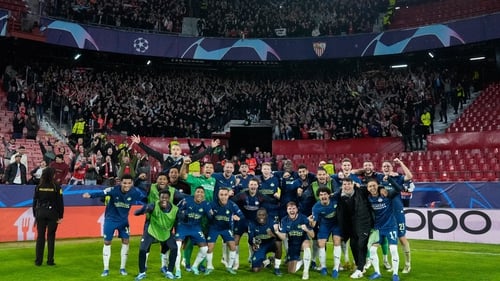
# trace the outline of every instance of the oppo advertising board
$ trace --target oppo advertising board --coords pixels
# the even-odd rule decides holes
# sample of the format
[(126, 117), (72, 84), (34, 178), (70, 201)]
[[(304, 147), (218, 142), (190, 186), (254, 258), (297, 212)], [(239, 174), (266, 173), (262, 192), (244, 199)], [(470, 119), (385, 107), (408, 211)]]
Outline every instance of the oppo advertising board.
[(431, 240), (476, 243), (500, 244), (500, 210), (490, 209), (453, 209), (449, 208), (443, 209), (415, 208), (409, 208), (405, 210), (407, 227), (407, 237), (411, 239)]

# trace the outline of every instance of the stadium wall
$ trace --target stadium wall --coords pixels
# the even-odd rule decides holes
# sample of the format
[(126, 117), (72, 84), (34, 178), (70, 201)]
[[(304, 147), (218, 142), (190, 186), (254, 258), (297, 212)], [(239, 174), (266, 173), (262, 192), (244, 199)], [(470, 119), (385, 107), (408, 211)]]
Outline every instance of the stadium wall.
[(496, 148), (500, 147), (500, 131), (485, 131), (481, 132), (474, 132), (452, 133), (429, 135), (427, 138), (427, 150), (446, 150), (457, 149), (461, 150), (465, 149), (484, 148)]
[(319, 155), (329, 155), (347, 153), (357, 154), (360, 153), (393, 153), (400, 152), (404, 150), (403, 144), (401, 138), (386, 137), (382, 138), (366, 138), (337, 140), (298, 140), (294, 141), (278, 140), (274, 140), (272, 144), (273, 150), (273, 155), (286, 155), (293, 154), (308, 155), (312, 154)]

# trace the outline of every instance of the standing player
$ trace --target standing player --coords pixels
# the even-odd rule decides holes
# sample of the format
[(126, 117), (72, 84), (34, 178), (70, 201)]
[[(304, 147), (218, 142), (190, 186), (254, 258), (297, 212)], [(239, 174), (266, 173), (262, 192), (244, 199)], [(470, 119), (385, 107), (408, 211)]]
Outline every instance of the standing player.
[(347, 158), (344, 158), (341, 163), (341, 171), (338, 173), (331, 176), (332, 179), (336, 189), (340, 189), (342, 185), (342, 181), (347, 178), (350, 178), (351, 180), (359, 185), (361, 184), (361, 181), (357, 175), (353, 173), (351, 160)]
[(262, 164), (261, 171), (262, 171), (261, 180), (259, 191), (263, 194), (269, 198), (268, 202), (264, 206), (268, 212), (269, 217), (273, 219), (277, 222), (279, 221), (280, 209), (280, 201), (279, 179), (272, 174), (271, 164), (266, 162)]
[[(353, 170), (353, 173), (357, 174), (361, 178), (362, 185), (367, 186), (368, 182), (375, 179), (378, 183), (378, 179), (381, 175), (375, 171), (373, 162), (369, 160), (365, 160), (363, 164), (363, 168), (361, 169)], [(386, 270), (391, 270), (392, 267), (388, 260), (388, 253), (389, 251), (387, 243), (382, 243), (381, 245), (383, 257), (383, 264)], [(368, 255), (365, 266), (366, 271), (371, 265), (371, 260)]]
[[(264, 195), (259, 191), (259, 180), (256, 178), (252, 178), (249, 182), (248, 186), (248, 190), (239, 193), (235, 195), (232, 199), (238, 206), (243, 213), (245, 218), (234, 223), (234, 228), (235, 244), (238, 252), (239, 244), (241, 237), (244, 233), (248, 231), (248, 226), (249, 222), (254, 221), (256, 218), (257, 211), (263, 206), (265, 202), (269, 201), (268, 197)], [(235, 263), (239, 261), (238, 253), (237, 254)], [(227, 263), (224, 259), (221, 263)], [(253, 256), (250, 252), (249, 257)], [(251, 248), (248, 249), (251, 251)], [(235, 266), (232, 267), (235, 269)]]
[(123, 275), (127, 275), (126, 267), (126, 263), (128, 255), (129, 245), (129, 224), (128, 217), (132, 204), (145, 199), (145, 194), (139, 189), (133, 186), (133, 177), (129, 174), (122, 175), (120, 185), (107, 188), (102, 191), (89, 194), (90, 193), (84, 193), (82, 198), (100, 198), (109, 196), (109, 201), (106, 206), (105, 213), (104, 227), (103, 231), (104, 235), (103, 258), (104, 269), (101, 276), (109, 276), (109, 263), (111, 255), (111, 244), (114, 232), (118, 229), (118, 235), (122, 241), (121, 253), (120, 274)]
[[(224, 188), (230, 191), (230, 196), (234, 196), (234, 188), (236, 184), (236, 178), (233, 174), (234, 170), (234, 163), (230, 161), (226, 161), (223, 168), (223, 173), (213, 173), (211, 176), (215, 179), (214, 192), (215, 199), (217, 199), (218, 193), (219, 190)], [(212, 201), (216, 201), (218, 200), (214, 200)]]
[(335, 192), (340, 189), (334, 189), (332, 185), (332, 181), (331, 181), (327, 172), (323, 167), (318, 167), (316, 176), (317, 180), (312, 183), (311, 185), (316, 201), (320, 200), (319, 199), (318, 190), (320, 188), (325, 188), (330, 189), (331, 193), (335, 193)]
[(240, 164), (239, 170), (240, 174), (236, 175), (236, 183), (235, 187), (234, 192), (235, 195), (243, 191), (249, 190), (248, 189), (248, 184), (250, 180), (250, 179), (254, 178), (254, 175), (250, 174), (248, 165), (245, 161)]
[[(404, 211), (404, 206), (402, 201), (401, 196), (394, 196), (392, 206), (394, 210), (394, 215), (396, 219), (398, 226), (398, 230), (397, 234), (400, 241), (402, 245), (405, 258), (405, 266), (402, 272), (404, 274), (408, 274), (411, 270), (411, 259), (410, 244), (406, 236), (406, 223)], [(377, 178), (378, 182), (382, 185), (389, 191), (395, 188), (391, 182), (387, 180), (389, 177), (394, 180), (395, 183), (401, 186), (407, 181), (412, 180), (413, 176), (411, 172), (403, 162), (400, 159), (396, 158), (393, 160), (395, 164), (399, 164), (403, 170), (404, 175), (399, 174), (394, 172), (392, 163), (389, 161), (384, 161), (382, 165), (382, 174), (378, 173)]]
[[(295, 180), (297, 188), (296, 190), (297, 198), (299, 206), (299, 211), (307, 217), (312, 214), (312, 208), (317, 201), (313, 192), (312, 183), (316, 180), (316, 176), (308, 171), (307, 166), (301, 163), (298, 168), (298, 172), (299, 178)], [(281, 202), (286, 204), (289, 202), (285, 202)]]
[[(309, 221), (307, 217), (299, 213), (296, 203), (292, 201), (287, 204), (287, 213), (288, 215), (281, 220), (281, 229), (276, 223), (274, 226), (275, 234), (282, 240), (288, 239), (288, 253), (287, 251), (288, 269), (288, 273), (294, 273), (299, 270), (303, 263), (304, 267), (302, 278), (304, 280), (309, 280), (309, 270), (311, 262), (311, 247), (310, 238), (314, 237), (314, 233), (313, 229), (309, 227)], [(303, 258), (301, 261), (300, 256), (302, 250), (303, 252)]]
[(383, 179), (392, 184), (393, 189), (389, 191), (385, 190), (382, 186), (379, 187), (378, 182), (373, 179), (368, 182), (367, 189), (369, 193), (368, 199), (374, 212), (375, 218), (374, 228), (375, 230), (375, 236), (379, 236), (370, 247), (370, 259), (373, 265), (375, 272), (370, 277), (371, 280), (381, 278), (379, 262), (377, 251), (378, 246), (387, 239), (389, 243), (389, 248), (391, 253), (392, 261), (393, 281), (399, 281), (398, 271), (399, 265), (399, 256), (397, 246), (398, 242), (397, 235), (398, 226), (394, 214), (392, 205), (394, 201), (393, 198), (397, 196), (401, 190), (401, 186), (388, 176)]
[[(213, 163), (209, 162), (205, 162), (203, 165), (202, 175), (196, 176), (187, 173), (188, 167), (192, 160), (188, 157), (186, 157), (183, 162), (180, 172), (181, 179), (186, 181), (186, 182), (190, 187), (190, 194), (194, 194), (197, 187), (203, 187), (204, 193), (204, 198), (208, 203), (212, 202), (214, 198), (214, 192), (216, 183), (216, 179), (212, 176), (214, 172), (214, 167)], [(190, 239), (185, 245), (184, 254), (182, 262), (188, 272), (192, 270), (190, 265), (193, 248), (193, 244)], [(200, 222), (204, 235), (208, 234), (208, 222), (204, 216)]]
[(213, 214), (213, 218), (210, 223), (208, 236), (207, 240), (208, 244), (207, 263), (206, 275), (210, 274), (214, 269), (213, 262), (213, 252), (216, 241), (219, 235), (223, 238), (223, 242), (228, 245), (229, 251), (226, 269), (230, 274), (237, 274), (233, 267), (236, 257), (236, 247), (233, 234), (233, 221), (238, 221), (244, 217), (244, 215), (235, 203), (229, 200), (230, 189), (222, 187), (218, 192), (218, 200), (211, 203), (211, 206)]
[(200, 186), (195, 189), (194, 196), (187, 196), (179, 203), (178, 220), (178, 225), (175, 236), (178, 249), (177, 257), (175, 265), (176, 269), (176, 278), (181, 278), (180, 263), (180, 250), (182, 246), (182, 242), (187, 238), (190, 238), (193, 244), (197, 244), (199, 247), (199, 251), (192, 267), (194, 274), (199, 275), (198, 265), (207, 255), (208, 248), (204, 233), (203, 234), (201, 223), (204, 218), (212, 219), (211, 218), (213, 214), (209, 202), (205, 201), (205, 193), (203, 187)]
[(283, 276), (280, 270), (282, 251), (282, 245), (281, 240), (276, 240), (276, 234), (274, 231), (274, 221), (268, 218), (266, 209), (260, 208), (257, 212), (256, 219), (250, 222), (248, 226), (249, 236), (249, 244), (253, 251), (253, 254), (251, 260), (253, 273), (261, 271), (263, 267), (270, 263), (268, 259), (266, 259), (266, 254), (272, 252), (275, 254), (274, 259), (274, 274), (277, 276)]
[[(147, 203), (153, 204), (160, 199), (160, 193), (164, 190), (169, 190), (169, 203), (175, 205), (184, 198), (183, 194), (173, 187), (168, 184), (170, 184), (167, 177), (167, 174), (161, 171), (158, 175), (156, 182), (152, 184), (149, 190), (147, 197)], [(167, 258), (162, 248), (161, 261), (161, 269), (162, 273), (166, 275), (167, 271)], [(147, 233), (149, 224), (150, 215), (151, 214), (147, 213), (144, 228), (144, 233)], [(150, 249), (148, 248), (146, 252), (145, 267), (147, 267), (147, 263), (149, 256)], [(175, 168), (171, 168), (171, 171), (177, 169)], [(151, 245), (149, 243), (149, 248)]]
[(318, 237), (319, 257), (321, 270), (320, 271), (321, 275), (327, 275), (326, 260), (326, 242), (331, 234), (333, 237), (334, 248), (333, 251), (334, 265), (331, 276), (334, 278), (338, 278), (339, 272), (341, 253), (341, 232), (336, 213), (337, 205), (337, 200), (330, 198), (331, 190), (325, 187), (321, 187), (317, 191), (320, 201), (313, 206), (311, 219), (311, 224), (314, 228), (319, 223)]
[[(146, 255), (149, 251), (151, 245), (155, 240), (161, 243), (162, 265), (162, 271), (168, 279), (174, 279), (173, 271), (178, 250), (172, 231), (175, 225), (178, 208), (170, 203), (171, 192), (167, 189), (162, 189), (159, 193), (159, 199), (155, 202), (151, 202), (135, 212), (134, 215), (140, 215), (146, 213), (150, 214), (146, 223), (144, 232), (141, 241), (139, 252), (139, 273), (135, 279), (136, 281), (144, 279), (146, 276)], [(169, 252), (169, 261), (168, 266), (164, 268), (164, 258), (168, 250)]]

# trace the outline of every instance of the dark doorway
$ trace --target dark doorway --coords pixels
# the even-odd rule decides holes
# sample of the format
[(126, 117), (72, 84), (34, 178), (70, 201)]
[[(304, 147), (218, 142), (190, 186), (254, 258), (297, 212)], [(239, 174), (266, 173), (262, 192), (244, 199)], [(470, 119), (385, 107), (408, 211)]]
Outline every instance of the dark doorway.
[(236, 127), (231, 127), (230, 132), (231, 136), (229, 140), (229, 151), (231, 155), (239, 155), (241, 147), (246, 149), (247, 153), (253, 153), (257, 145), (260, 149), (260, 151), (272, 151), (272, 127), (263, 127), (240, 126)]

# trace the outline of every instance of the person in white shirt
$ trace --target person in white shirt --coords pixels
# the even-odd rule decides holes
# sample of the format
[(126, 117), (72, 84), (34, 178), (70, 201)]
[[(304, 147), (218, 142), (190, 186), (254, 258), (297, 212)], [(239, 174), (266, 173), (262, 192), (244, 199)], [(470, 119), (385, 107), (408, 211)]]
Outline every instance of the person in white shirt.
[(17, 154), (21, 155), (21, 162), (25, 167), (28, 172), (28, 158), (26, 154), (26, 150), (24, 146), (19, 146), (19, 147), (16, 154), (11, 156), (10, 162), (11, 164), (15, 162), (16, 160), (15, 158)]

